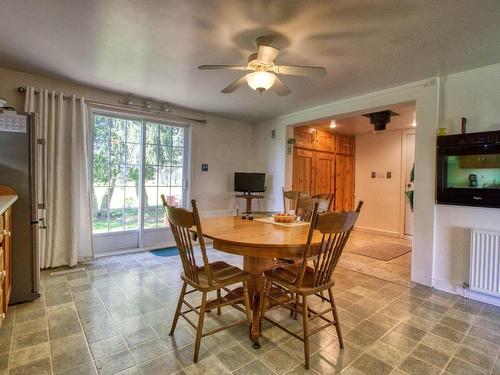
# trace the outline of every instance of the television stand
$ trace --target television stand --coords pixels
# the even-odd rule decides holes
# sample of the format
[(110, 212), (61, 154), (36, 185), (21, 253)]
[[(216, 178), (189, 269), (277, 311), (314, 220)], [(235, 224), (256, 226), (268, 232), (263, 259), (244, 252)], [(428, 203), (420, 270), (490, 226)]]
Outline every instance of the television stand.
[(242, 218), (253, 218), (252, 215), (252, 200), (255, 199), (263, 199), (264, 197), (263, 195), (247, 194), (240, 194), (235, 197), (240, 198), (246, 199), (246, 209)]

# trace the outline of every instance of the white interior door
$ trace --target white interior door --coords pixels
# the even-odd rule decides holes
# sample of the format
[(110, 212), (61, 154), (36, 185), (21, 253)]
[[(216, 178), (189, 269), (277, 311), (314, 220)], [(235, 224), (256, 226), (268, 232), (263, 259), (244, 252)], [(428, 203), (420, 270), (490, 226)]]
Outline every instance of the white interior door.
[[(415, 161), (415, 133), (408, 133), (404, 136), (406, 137), (405, 142), (406, 155), (405, 156), (405, 191), (413, 190), (414, 182), (411, 181), (411, 175), (412, 171)], [(405, 194), (405, 216), (404, 233), (409, 236), (413, 235), (413, 212), (410, 205), (409, 200)]]
[(93, 230), (94, 254), (98, 254), (123, 249), (156, 248), (174, 245), (172, 233), (165, 226), (163, 206), (160, 197), (163, 193), (170, 203), (179, 206), (184, 206), (187, 199), (187, 156), (188, 146), (187, 127), (180, 125), (136, 117), (130, 117), (109, 113), (93, 112), (93, 159), (92, 174)]

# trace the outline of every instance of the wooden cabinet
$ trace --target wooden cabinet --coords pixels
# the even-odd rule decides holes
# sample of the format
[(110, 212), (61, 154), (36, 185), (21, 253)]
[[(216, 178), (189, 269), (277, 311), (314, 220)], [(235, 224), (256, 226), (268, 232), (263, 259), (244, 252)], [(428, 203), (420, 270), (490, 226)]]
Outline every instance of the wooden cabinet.
[(309, 127), (302, 127), (298, 128), (294, 128), (294, 137), (296, 141), (295, 146), (297, 147), (309, 149), (314, 149), (315, 143), (315, 130)]
[(296, 141), (295, 146), (301, 148), (330, 152), (333, 152), (335, 148), (335, 135), (331, 133), (324, 131), (315, 129), (308, 127), (299, 127), (294, 129), (294, 136)]
[(292, 190), (303, 191), (308, 192), (312, 192), (314, 187), (313, 185), (314, 163), (314, 152), (310, 150), (297, 149), (294, 149), (293, 164), (293, 169)]
[(354, 209), (354, 157), (352, 156), (338, 154), (336, 157), (336, 161), (335, 165), (336, 169), (335, 188), (335, 211), (349, 211)]
[(12, 263), (11, 259), (12, 249), (12, 242), (11, 238), (12, 234), (12, 210), (11, 205), (17, 198), (14, 191), (8, 190), (6, 195), (1, 194), (5, 192), (0, 185), (0, 327), (6, 315), (11, 291), (12, 281)]
[(330, 133), (318, 130), (315, 133), (315, 149), (318, 150), (322, 151), (331, 152), (334, 150), (335, 140), (335, 135)]
[(293, 156), (292, 185), (292, 190), (307, 191), (312, 195), (334, 193), (334, 202), (333, 206), (337, 211), (354, 210), (354, 166), (355, 140), (354, 136), (342, 135), (337, 135), (321, 130), (308, 127), (299, 127), (294, 129), (294, 136), (296, 140)]
[(330, 193), (334, 191), (335, 169), (334, 155), (330, 153), (322, 152), (314, 152), (314, 164), (313, 168), (314, 172), (314, 185), (312, 190), (313, 194), (326, 194)]
[(355, 151), (355, 138), (352, 136), (341, 135), (337, 135), (336, 138), (336, 143), (335, 152), (338, 154), (349, 155), (353, 155), (354, 157)]

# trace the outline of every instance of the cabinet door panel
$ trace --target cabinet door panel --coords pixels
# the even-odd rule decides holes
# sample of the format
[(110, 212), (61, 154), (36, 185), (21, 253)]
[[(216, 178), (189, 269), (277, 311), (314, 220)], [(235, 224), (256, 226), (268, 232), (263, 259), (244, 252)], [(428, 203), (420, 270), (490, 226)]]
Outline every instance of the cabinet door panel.
[(335, 211), (342, 211), (353, 210), (354, 200), (354, 158), (351, 156), (337, 155), (335, 169), (336, 167), (335, 194)]
[(315, 138), (314, 137), (314, 130), (308, 127), (302, 127), (298, 128), (294, 128), (294, 137), (296, 141), (295, 146), (310, 149), (314, 149)]
[(307, 192), (311, 193), (313, 190), (313, 173), (314, 157), (312, 151), (306, 150), (294, 149), (293, 166), (293, 174), (292, 189), (294, 190)]
[(334, 175), (332, 175), (333, 155), (328, 153), (316, 152), (315, 155), (315, 162), (314, 166), (315, 174), (314, 194), (327, 194), (333, 192), (333, 185)]
[(333, 152), (335, 148), (334, 142), (336, 137), (332, 134), (327, 132), (317, 130), (315, 136), (316, 144), (315, 142), (316, 149), (322, 151)]
[(346, 155), (354, 155), (355, 151), (355, 139), (353, 136), (337, 135), (335, 145), (336, 143), (336, 153)]

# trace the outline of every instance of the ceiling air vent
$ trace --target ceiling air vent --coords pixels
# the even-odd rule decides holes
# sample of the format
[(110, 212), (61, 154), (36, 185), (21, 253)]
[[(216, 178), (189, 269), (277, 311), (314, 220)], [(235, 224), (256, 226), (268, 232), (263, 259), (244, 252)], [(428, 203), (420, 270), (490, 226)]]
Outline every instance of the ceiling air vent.
[(391, 122), (391, 116), (395, 116), (399, 115), (399, 114), (390, 110), (383, 110), (385, 111), (380, 111), (362, 115), (370, 119), (370, 123), (373, 124), (375, 132), (376, 131), (382, 131), (386, 129), (386, 125)]

